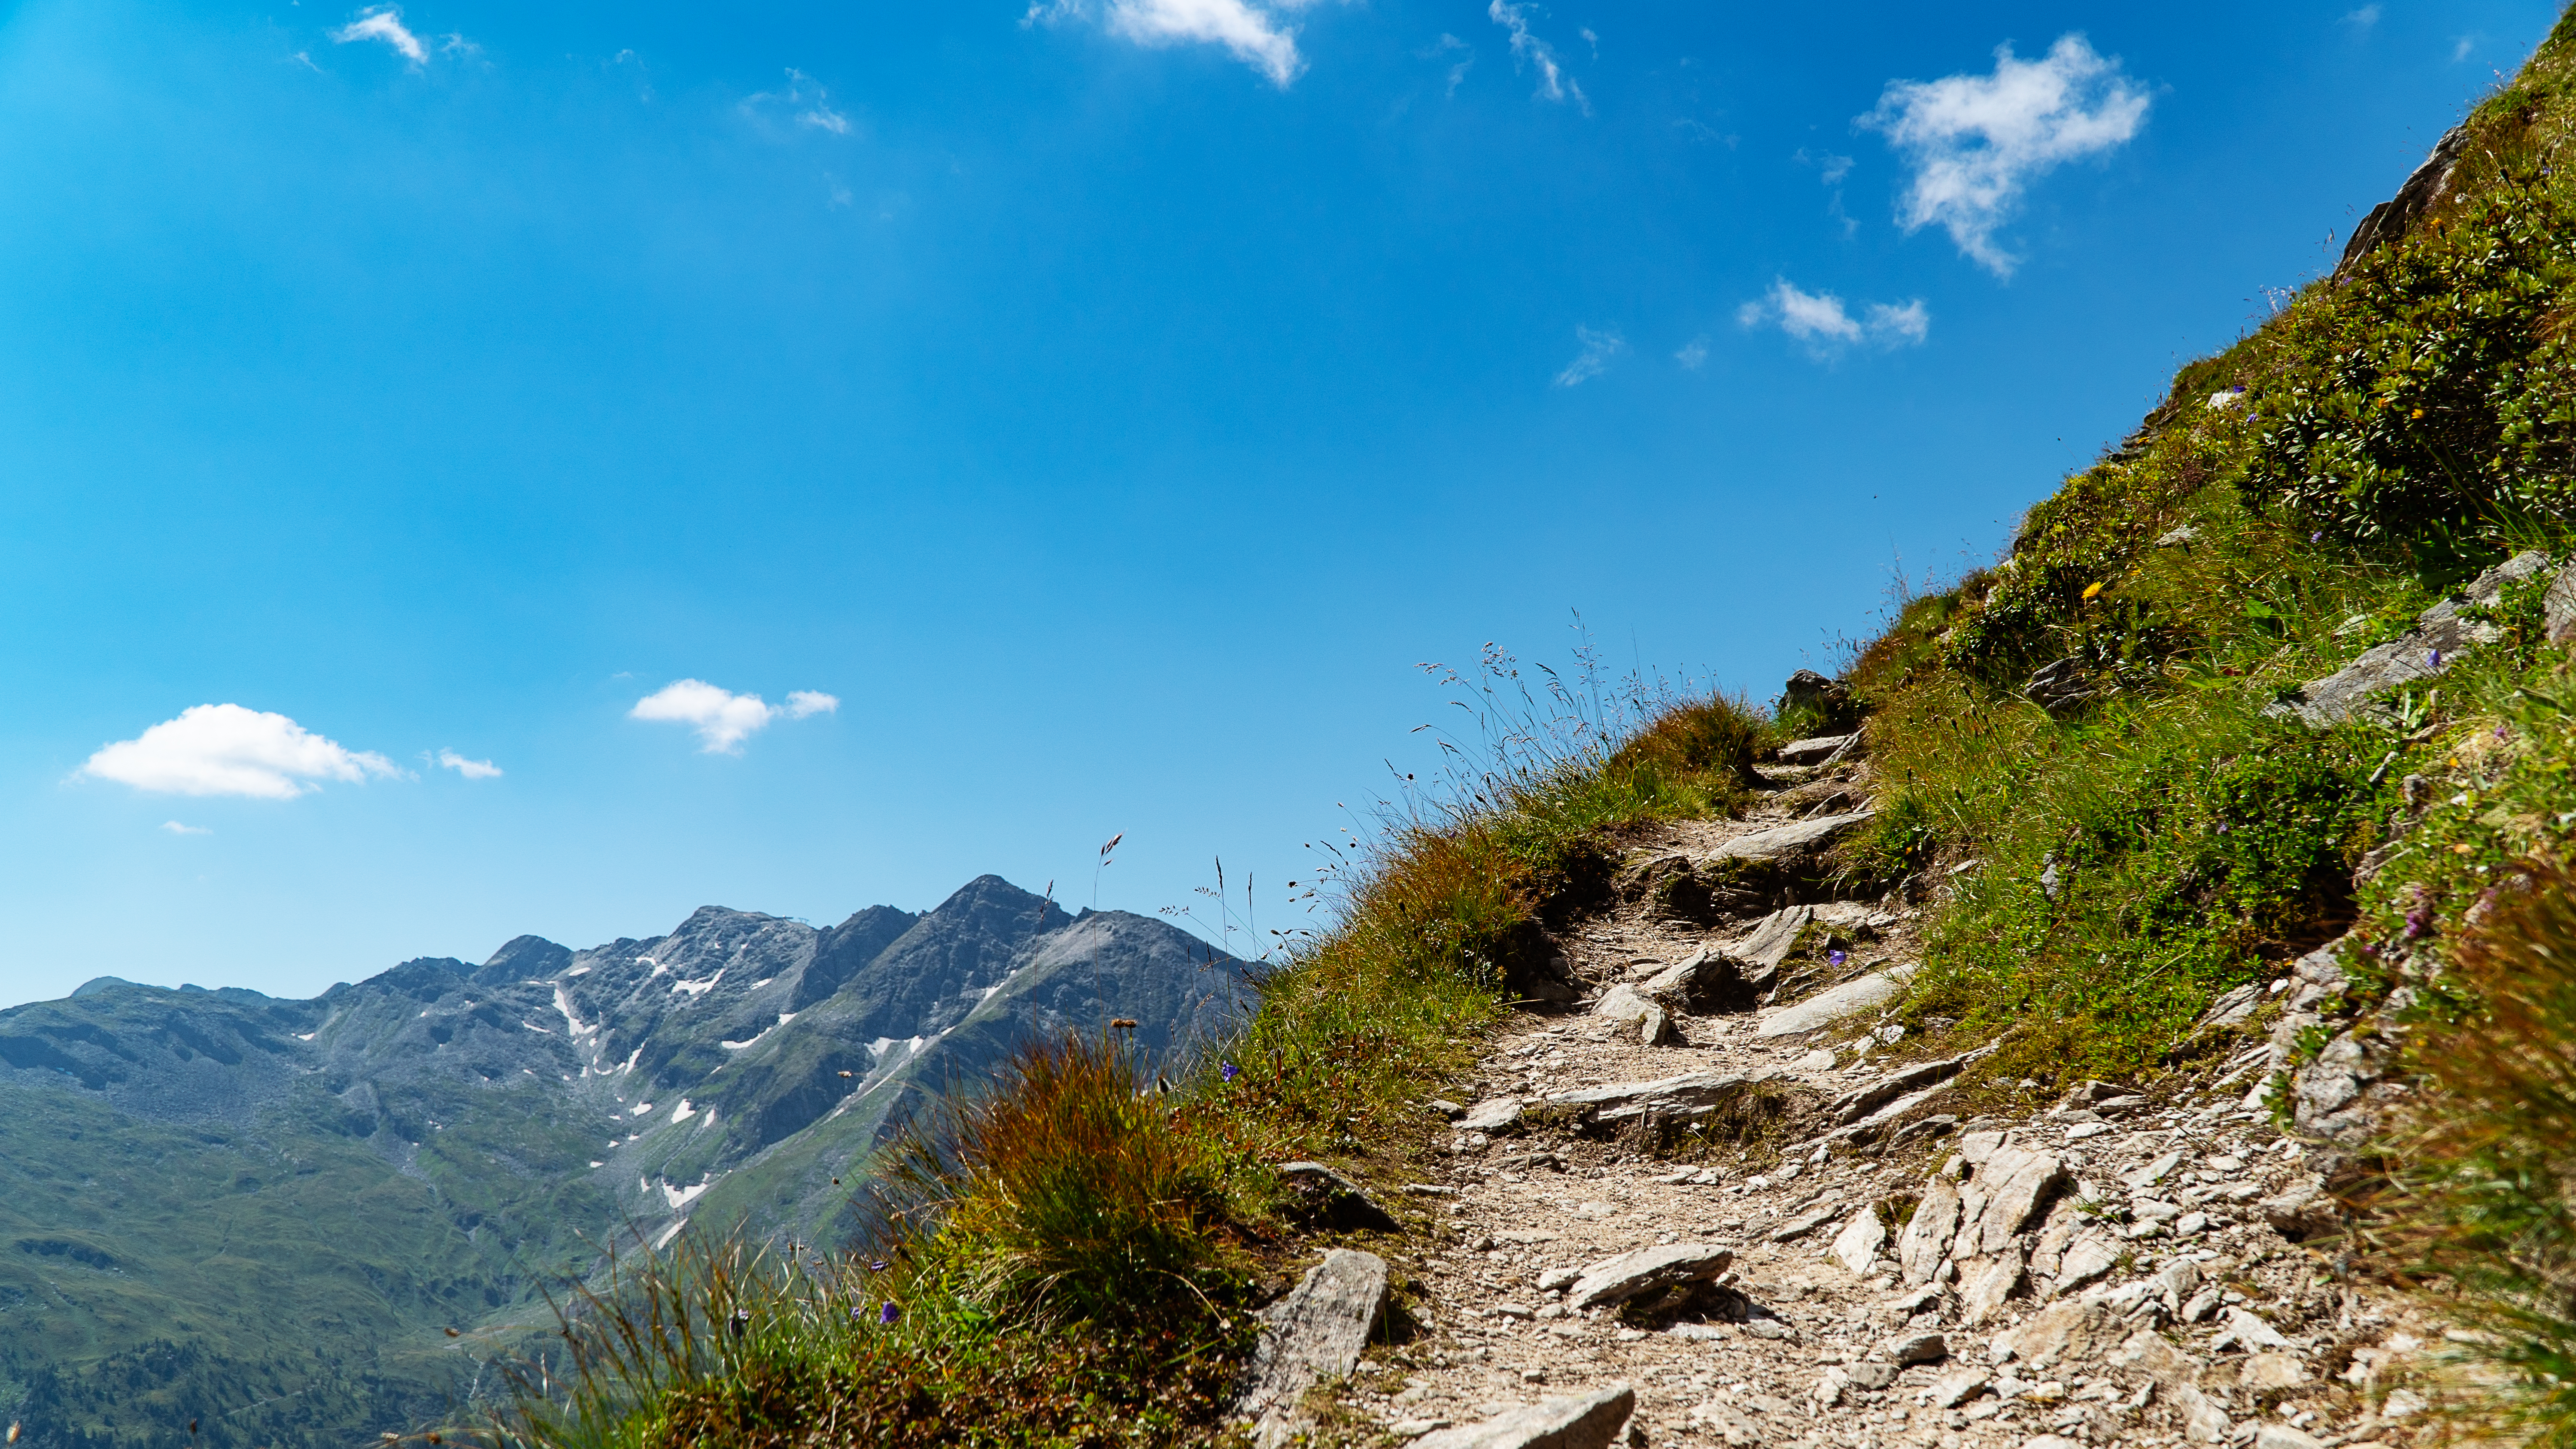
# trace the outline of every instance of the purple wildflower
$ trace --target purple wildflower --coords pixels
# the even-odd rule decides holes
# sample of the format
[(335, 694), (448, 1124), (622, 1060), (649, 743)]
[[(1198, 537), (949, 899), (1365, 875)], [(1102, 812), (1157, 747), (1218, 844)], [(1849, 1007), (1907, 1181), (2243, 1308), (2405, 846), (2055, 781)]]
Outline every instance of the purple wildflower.
[(1231, 1083), (1240, 1075), (1240, 1068), (1235, 1064), (1229, 1062), (1222, 1064), (1220, 1071), (1221, 1079), (1226, 1082)]
[(881, 1325), (892, 1325), (898, 1321), (901, 1315), (899, 1307), (892, 1301), (885, 1301), (879, 1312), (878, 1319)]
[(2437, 648), (2428, 651), (2427, 664), (2429, 668), (2437, 669), (2441, 668), (2441, 651)]
[(1847, 960), (1847, 953), (1838, 949), (1828, 951), (1827, 958), (1829, 966), (1840, 968)]
[(2322, 540), (2322, 530), (2311, 533), (2311, 542), (2312, 545)]

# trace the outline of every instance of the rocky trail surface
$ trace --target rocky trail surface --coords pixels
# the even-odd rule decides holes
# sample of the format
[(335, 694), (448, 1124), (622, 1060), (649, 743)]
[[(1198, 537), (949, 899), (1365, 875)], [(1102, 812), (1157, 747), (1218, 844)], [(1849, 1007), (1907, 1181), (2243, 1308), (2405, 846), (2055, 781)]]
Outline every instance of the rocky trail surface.
[[(1518, 1014), (1482, 1062), (1471, 1100), (1430, 1104), (1450, 1120), (1436, 1174), (1401, 1187), (1400, 1214), (1432, 1213), (1434, 1232), (1365, 1240), (1390, 1256), (1397, 1325), (1363, 1358), (1350, 1335), (1312, 1369), (1329, 1377), (1297, 1413), (1273, 1384), (1257, 1438), (1412, 1443), (1423, 1449), (1581, 1449), (1615, 1442), (2033, 1449), (2196, 1443), (2303, 1449), (2407, 1444), (2424, 1401), (2402, 1384), (2442, 1331), (2394, 1292), (2350, 1274), (2323, 1181), (2336, 1149), (2282, 1136), (2259, 1096), (2286, 1058), (2289, 1030), (2242, 1046), (2181, 1095), (2151, 1098), (2095, 1082), (2004, 1116), (1948, 1111), (1952, 1080), (1974, 1056), (1926, 1060), (1887, 1016), (1916, 957), (1916, 909), (1902, 901), (1839, 902), (1811, 869), (1833, 836), (1865, 816), (1869, 772), (1854, 738), (1784, 752), (1819, 764), (1768, 771), (1777, 790), (1744, 820), (1667, 826), (1632, 852), (1615, 904), (1565, 935), (1567, 989), (1556, 1014)], [(1385, 1313), (1386, 1291), (1351, 1293), (1350, 1252), (1269, 1312), (1277, 1325), (1312, 1317), (1336, 1289), (1344, 1316)], [(2294, 1027), (2329, 990), (2306, 961), (2270, 993), (2288, 993)], [(1318, 1165), (1290, 1178), (1333, 1196), (1353, 1187)], [(2221, 1002), (2212, 1017), (2242, 1019), (2265, 995), (2260, 987)]]

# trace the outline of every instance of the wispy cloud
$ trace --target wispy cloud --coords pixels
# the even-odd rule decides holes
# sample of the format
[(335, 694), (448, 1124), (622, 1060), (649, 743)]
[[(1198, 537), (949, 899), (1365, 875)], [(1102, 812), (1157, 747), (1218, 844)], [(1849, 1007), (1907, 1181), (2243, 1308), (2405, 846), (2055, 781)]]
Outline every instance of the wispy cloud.
[(358, 19), (331, 32), (331, 38), (340, 45), (373, 40), (386, 44), (414, 66), (426, 64), (429, 52), (419, 37), (403, 23), (399, 6), (385, 5), (363, 11)]
[(631, 719), (689, 724), (694, 729), (705, 753), (739, 753), (744, 741), (779, 718), (798, 719), (836, 711), (841, 701), (829, 694), (806, 690), (791, 692), (783, 706), (771, 706), (756, 694), (737, 694), (693, 678), (674, 682), (639, 701), (629, 712)]
[(1217, 44), (1285, 90), (1308, 66), (1297, 47), (1295, 28), (1282, 23), (1277, 12), (1309, 8), (1316, 0), (1282, 0), (1264, 7), (1245, 0), (1034, 0), (1023, 19), (1023, 25), (1095, 20), (1111, 33), (1146, 47), (1196, 43)]
[(214, 832), (210, 828), (188, 825), (174, 819), (163, 822), (159, 829), (175, 835), (186, 836), (210, 835)]
[(1416, 53), (1420, 59), (1440, 59), (1454, 54), (1460, 57), (1450, 64), (1443, 96), (1453, 97), (1474, 64), (1475, 56), (1472, 47), (1455, 35), (1443, 32), (1434, 44)]
[(798, 127), (809, 127), (837, 136), (848, 136), (853, 130), (849, 117), (829, 106), (829, 90), (800, 70), (790, 67), (783, 71), (788, 83), (784, 90), (759, 92), (745, 98), (739, 107), (746, 116), (765, 119), (774, 108), (786, 111)]
[(2139, 133), (2149, 108), (2149, 94), (2121, 73), (2118, 59), (2098, 56), (2080, 34), (2067, 34), (2036, 62), (2016, 58), (2009, 43), (1998, 47), (1991, 75), (1958, 74), (1930, 82), (1890, 81), (1874, 111), (1857, 119), (1859, 125), (1881, 131), (1915, 169), (1899, 213), (1908, 233), (1938, 222), (1964, 253), (2000, 276), (2008, 277), (2019, 261), (1996, 244), (1995, 233), (2015, 212), (2030, 181), (2067, 162), (2116, 150)]
[(2341, 16), (2338, 22), (2360, 32), (2366, 32), (2374, 28), (2382, 17), (2383, 7), (2377, 3), (2364, 5)]
[(2450, 59), (2455, 63), (2464, 61), (2473, 53), (2479, 37), (2473, 34), (2459, 36), (2454, 43)]
[(443, 748), (435, 754), (435, 764), (439, 767), (453, 770), (467, 780), (481, 780), (501, 777), (504, 772), (491, 761), (471, 759), (452, 749)]
[(1627, 342), (1616, 329), (1596, 329), (1579, 325), (1575, 329), (1580, 351), (1554, 379), (1554, 385), (1561, 388), (1571, 388), (1603, 373), (1615, 357), (1626, 350)]
[(1578, 83), (1566, 75), (1553, 47), (1530, 29), (1530, 16), (1540, 8), (1532, 2), (1514, 3), (1510, 0), (1489, 0), (1489, 19), (1506, 30), (1516, 68), (1525, 65), (1538, 73), (1537, 98), (1560, 102), (1570, 99), (1586, 116), (1590, 114), (1589, 102)]
[(116, 781), (149, 793), (287, 799), (318, 789), (322, 781), (362, 782), (373, 777), (403, 778), (406, 772), (381, 755), (350, 750), (329, 739), (310, 732), (286, 715), (226, 703), (192, 706), (173, 719), (151, 726), (134, 739), (108, 744), (93, 754), (76, 775)]
[(1704, 336), (1694, 338), (1673, 354), (1675, 362), (1686, 370), (1696, 371), (1704, 365), (1709, 355), (1708, 339)]
[(1749, 329), (1775, 325), (1814, 355), (1828, 358), (1856, 345), (1887, 349), (1923, 344), (1928, 336), (1930, 318), (1927, 307), (1919, 298), (1901, 305), (1865, 303), (1856, 314), (1834, 293), (1809, 294), (1780, 277), (1762, 299), (1745, 303), (1738, 311), (1738, 323)]

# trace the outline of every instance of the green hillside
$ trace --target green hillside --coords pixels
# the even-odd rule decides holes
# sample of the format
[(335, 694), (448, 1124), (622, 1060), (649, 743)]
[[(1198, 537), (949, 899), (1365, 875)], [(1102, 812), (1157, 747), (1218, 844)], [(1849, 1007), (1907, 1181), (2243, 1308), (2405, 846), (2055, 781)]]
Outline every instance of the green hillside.
[[(2343, 1262), (2422, 1285), (2444, 1315), (2476, 1322), (2458, 1412), (2538, 1443), (2576, 1435), (2576, 1315), (2566, 1291), (2576, 1232), (2564, 1185), (2576, 1177), (2576, 914), (2564, 865), (2576, 794), (2576, 176), (2559, 155), (2576, 128), (2576, 20), (2564, 20), (2521, 74), (2482, 102), (2392, 203), (2371, 214), (2335, 274), (2309, 283), (2234, 347), (2186, 365), (2135, 434), (2034, 505), (1999, 562), (1910, 600), (1828, 686), (1793, 693), (1767, 718), (1724, 700), (1638, 700), (1628, 716), (1587, 714), (1579, 692), (1531, 704), (1504, 679), (1480, 698), (1502, 749), (1437, 807), (1416, 807), (1340, 873), (1337, 929), (1290, 952), (1226, 1071), (1143, 1111), (1104, 1049), (1079, 1039), (1039, 1057), (921, 1146), (891, 1269), (693, 1258), (646, 1276), (657, 1296), (598, 1307), (684, 1328), (667, 1355), (629, 1355), (599, 1337), (569, 1393), (528, 1399), (512, 1432), (560, 1445), (1189, 1442), (1219, 1434), (1216, 1399), (1264, 1277), (1325, 1241), (1271, 1165), (1320, 1156), (1383, 1188), (1406, 1181), (1429, 1138), (1418, 1104), (1450, 1083), (1509, 1001), (1547, 994), (1548, 939), (1607, 893), (1634, 824), (1735, 809), (1759, 752), (1795, 735), (1864, 730), (1878, 812), (1829, 867), (1846, 897), (1894, 891), (1932, 911), (1923, 966), (1902, 1009), (1908, 1050), (1935, 1057), (1992, 1045), (1963, 1078), (1963, 1100), (1994, 1113), (2033, 1112), (2088, 1077), (2164, 1094), (2220, 1079), (2225, 1062), (2273, 1062), (2246, 1085), (2328, 1165), (2354, 1225)], [(2300, 961), (2341, 989), (2332, 1009), (2290, 1015)], [(739, 1303), (764, 1327), (739, 1344), (711, 1331)], [(1014, 1133), (1042, 1123), (1075, 1141), (1055, 1149)], [(1700, 889), (1759, 894), (1750, 877), (1699, 881)], [(825, 1310), (885, 1298), (884, 1321)]]

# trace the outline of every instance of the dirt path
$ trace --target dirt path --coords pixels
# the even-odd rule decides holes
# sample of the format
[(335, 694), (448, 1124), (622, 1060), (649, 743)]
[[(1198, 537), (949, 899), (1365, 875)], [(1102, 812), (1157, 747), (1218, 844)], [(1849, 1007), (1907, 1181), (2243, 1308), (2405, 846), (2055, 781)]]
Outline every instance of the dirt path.
[[(2324, 1223), (2305, 1152), (2243, 1098), (2264, 1062), (2181, 1101), (2087, 1094), (2016, 1118), (1947, 1119), (1938, 1086), (1852, 1139), (1655, 1158), (1623, 1148), (1619, 1133), (1571, 1120), (1565, 1093), (1692, 1074), (1758, 1078), (1771, 1094), (1869, 1104), (1910, 1058), (1875, 1007), (1787, 1035), (1773, 1009), (1677, 1016), (1678, 1043), (1643, 1046), (1636, 1026), (1588, 1014), (1519, 1017), (1486, 1059), (1466, 1121), (1524, 1103), (1518, 1125), (1452, 1136), (1446, 1178), (1413, 1186), (1447, 1224), (1441, 1244), (1411, 1263), (1425, 1331), (1348, 1382), (1343, 1405), (1353, 1427), (1408, 1439), (1620, 1381), (1636, 1390), (1631, 1442), (1981, 1446), (2251, 1442), (2267, 1449), (2405, 1442), (2420, 1399), (2396, 1385), (2434, 1331), (2390, 1294), (2339, 1274), (2331, 1250), (2292, 1242)], [(1763, 924), (1750, 914), (1703, 931), (1639, 899), (1585, 923), (1564, 943), (1594, 993), (1643, 980)], [(1727, 1274), (1690, 1292), (1585, 1309), (1566, 1302), (1572, 1272), (1636, 1250), (1677, 1243), (1731, 1248)], [(1775, 797), (1745, 820), (1673, 827), (1633, 857), (1707, 853), (1810, 812), (1859, 804), (1866, 774), (1846, 769)], [(1848, 978), (1914, 960), (1916, 913), (1897, 902), (1821, 903), (1846, 953), (1830, 972)]]

